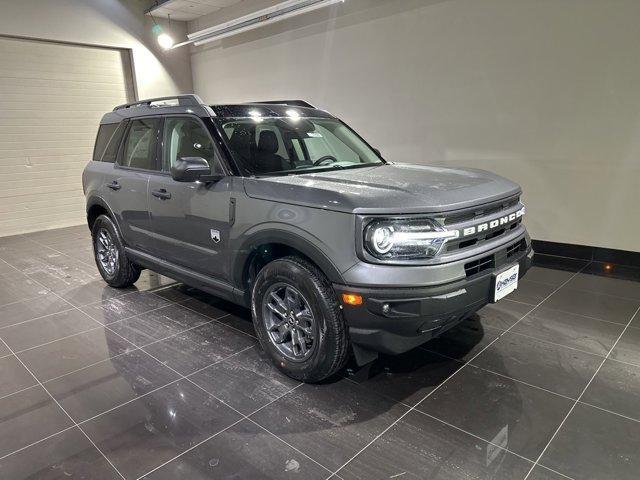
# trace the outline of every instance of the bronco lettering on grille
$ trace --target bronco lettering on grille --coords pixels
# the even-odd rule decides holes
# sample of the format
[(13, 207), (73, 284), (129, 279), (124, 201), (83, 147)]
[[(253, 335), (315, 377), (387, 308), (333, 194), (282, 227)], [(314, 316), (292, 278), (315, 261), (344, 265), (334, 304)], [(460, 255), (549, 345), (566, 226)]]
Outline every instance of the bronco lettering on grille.
[(498, 227), (506, 225), (523, 216), (525, 212), (525, 208), (524, 205), (521, 209), (508, 215), (503, 216), (490, 221), (473, 226), (467, 227), (458, 231), (458, 237), (470, 236), (485, 231), (491, 230)]

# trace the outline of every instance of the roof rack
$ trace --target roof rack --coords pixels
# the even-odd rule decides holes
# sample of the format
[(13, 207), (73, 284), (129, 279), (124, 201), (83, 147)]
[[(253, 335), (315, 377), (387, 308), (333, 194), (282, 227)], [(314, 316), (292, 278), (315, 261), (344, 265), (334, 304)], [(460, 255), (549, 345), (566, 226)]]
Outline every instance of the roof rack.
[(274, 100), (270, 101), (249, 102), (255, 104), (263, 104), (282, 105), (302, 107), (311, 108), (315, 109), (316, 107), (309, 103), (303, 100)]
[[(199, 106), (204, 105), (201, 99), (196, 94), (187, 94), (181, 95), (154, 98), (142, 100), (135, 102), (116, 106), (113, 111), (139, 107), (153, 107), (158, 108), (158, 107), (181, 106)], [(177, 104), (172, 102), (177, 101)]]

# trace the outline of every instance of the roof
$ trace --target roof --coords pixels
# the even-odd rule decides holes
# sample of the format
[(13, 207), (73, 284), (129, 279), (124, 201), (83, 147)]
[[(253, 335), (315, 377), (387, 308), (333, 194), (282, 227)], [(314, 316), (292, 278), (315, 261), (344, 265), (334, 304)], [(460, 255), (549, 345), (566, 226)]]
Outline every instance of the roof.
[(169, 97), (159, 97), (116, 106), (113, 111), (108, 113), (103, 116), (101, 123), (117, 123), (124, 119), (151, 115), (166, 114), (192, 114), (202, 117), (244, 118), (257, 116), (268, 117), (285, 117), (295, 115), (300, 117), (333, 118), (329, 113), (315, 108), (310, 104), (302, 100), (279, 100), (238, 104), (207, 105), (196, 95), (189, 94)]
[(230, 118), (267, 117), (286, 117), (293, 115), (305, 118), (313, 117), (318, 118), (333, 118), (333, 116), (327, 112), (319, 109), (294, 105), (278, 104), (255, 102), (256, 103), (240, 104), (210, 105), (217, 117)]

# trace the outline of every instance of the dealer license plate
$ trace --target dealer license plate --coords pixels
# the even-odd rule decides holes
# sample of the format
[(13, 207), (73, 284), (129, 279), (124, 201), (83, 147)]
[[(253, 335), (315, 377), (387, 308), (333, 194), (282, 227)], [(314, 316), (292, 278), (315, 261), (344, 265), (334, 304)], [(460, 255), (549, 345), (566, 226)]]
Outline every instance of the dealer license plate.
[(517, 264), (496, 275), (495, 281), (494, 302), (496, 302), (515, 290), (518, 285), (519, 265)]

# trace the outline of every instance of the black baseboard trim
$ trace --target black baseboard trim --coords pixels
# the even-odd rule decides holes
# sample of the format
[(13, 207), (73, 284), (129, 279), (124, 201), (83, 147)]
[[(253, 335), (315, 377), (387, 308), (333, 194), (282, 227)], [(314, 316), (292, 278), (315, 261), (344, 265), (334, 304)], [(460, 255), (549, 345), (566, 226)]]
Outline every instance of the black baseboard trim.
[(640, 252), (613, 249), (598, 247), (537, 240), (532, 240), (533, 248), (536, 253), (550, 255), (603, 262), (607, 262), (625, 266), (640, 267)]

